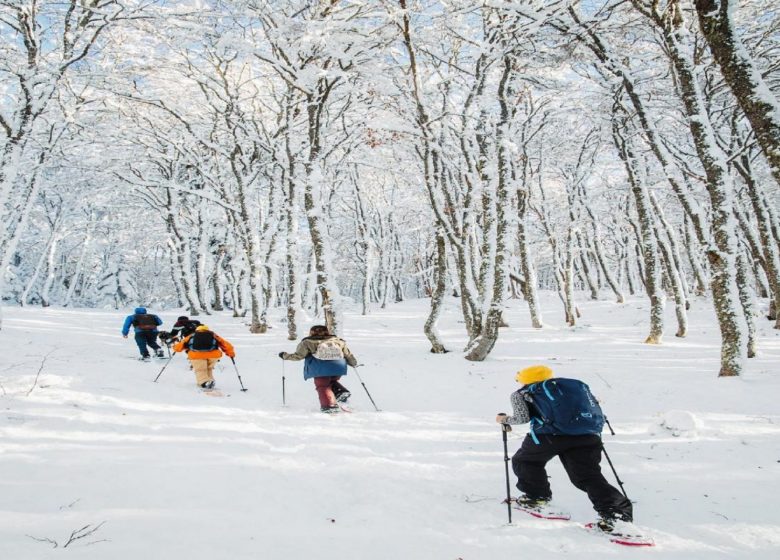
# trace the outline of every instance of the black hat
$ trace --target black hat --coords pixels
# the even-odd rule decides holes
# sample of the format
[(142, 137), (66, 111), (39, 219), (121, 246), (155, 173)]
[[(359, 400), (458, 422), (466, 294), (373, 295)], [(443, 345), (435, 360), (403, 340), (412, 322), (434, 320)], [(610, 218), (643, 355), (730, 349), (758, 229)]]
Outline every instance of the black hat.
[(190, 319), (186, 316), (179, 316), (177, 320), (178, 321), (186, 321)]

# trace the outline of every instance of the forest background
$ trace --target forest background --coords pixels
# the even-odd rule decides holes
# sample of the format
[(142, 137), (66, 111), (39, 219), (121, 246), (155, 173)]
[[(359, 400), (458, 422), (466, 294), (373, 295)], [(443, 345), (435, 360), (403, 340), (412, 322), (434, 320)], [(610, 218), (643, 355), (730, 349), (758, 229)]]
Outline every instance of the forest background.
[[(780, 323), (780, 55), (780, 13), (770, 0), (468, 1), (303, 1), (0, 0), (0, 293), (3, 305), (130, 308), (141, 303), (155, 309), (182, 307), (195, 317), (230, 308), (258, 336), (270, 328), (269, 310), (283, 307), (288, 339), (300, 338), (302, 318), (317, 317), (341, 333), (343, 310), (354, 303), (363, 313), (411, 298), (431, 298), (426, 319), (419, 320), (435, 354), (457, 349), (469, 360), (482, 361), (495, 346), (510, 298), (525, 300), (535, 329), (554, 313), (574, 327), (581, 317), (576, 298), (613, 298), (620, 305), (633, 293), (649, 299), (646, 342), (659, 345), (668, 331), (685, 338), (691, 298), (708, 297), (714, 307), (721, 340), (720, 376), (736, 376), (758, 351), (757, 321)], [(435, 328), (446, 297), (457, 297), (467, 344), (454, 347)], [(562, 308), (540, 306), (539, 289), (557, 292)], [(676, 325), (664, 324), (666, 302), (674, 306)]]

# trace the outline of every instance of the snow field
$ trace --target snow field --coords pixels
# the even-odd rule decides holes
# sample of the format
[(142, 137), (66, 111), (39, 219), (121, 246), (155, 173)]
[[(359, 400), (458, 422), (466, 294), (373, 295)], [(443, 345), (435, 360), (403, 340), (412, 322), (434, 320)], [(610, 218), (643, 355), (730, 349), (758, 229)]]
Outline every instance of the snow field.
[[(584, 317), (576, 328), (563, 327), (555, 295), (544, 293), (545, 330), (531, 329), (523, 302), (509, 301), (509, 323), (490, 358), (482, 363), (466, 362), (459, 351), (465, 341), (455, 300), (450, 300), (439, 327), (452, 353), (432, 356), (422, 331), (427, 301), (411, 301), (369, 315), (346, 314), (344, 337), (362, 364), (361, 376), (382, 412), (376, 413), (352, 370), (342, 381), (351, 391), (355, 414), (320, 415), (312, 382), (303, 382), (300, 363), (281, 362), (275, 354), (295, 348), (280, 323), (267, 335), (250, 335), (241, 321), (222, 314), (202, 319), (236, 346), (238, 367), (248, 392), (242, 394), (231, 362), (223, 360), (217, 368), (217, 384), (226, 397), (201, 395), (183, 357), (177, 356), (155, 385), (152, 381), (165, 362), (139, 363), (134, 343), (118, 334), (126, 311), (6, 308), (0, 365), (0, 558), (18, 560), (60, 557), (130, 559), (337, 559), (484, 560), (521, 555), (534, 558), (624, 558), (646, 555), (665, 559), (776, 558), (780, 554), (779, 465), (780, 334), (763, 321), (760, 354), (741, 379), (717, 379), (718, 329), (708, 301), (693, 301), (690, 337), (681, 341), (668, 334), (664, 346), (645, 346), (646, 303), (579, 302)], [(658, 546), (642, 551), (619, 547), (583, 531), (576, 523), (538, 520), (517, 511), (507, 526), (501, 436), (494, 413), (508, 410), (516, 369), (539, 361), (551, 365), (558, 375), (582, 378), (599, 398), (618, 435), (604, 435), (605, 445), (634, 504), (637, 524), (651, 532)], [(556, 505), (584, 524), (595, 517), (588, 500), (569, 483), (557, 460), (549, 467)], [(102, 523), (99, 530), (63, 548), (73, 530)], [(510, 455), (518, 448), (526, 428), (517, 426), (510, 436)], [(169, 327), (180, 312), (155, 310)], [(287, 407), (281, 407), (281, 373), (287, 377)], [(669, 329), (673, 324), (673, 306), (668, 306)], [(607, 479), (615, 480), (605, 461)]]

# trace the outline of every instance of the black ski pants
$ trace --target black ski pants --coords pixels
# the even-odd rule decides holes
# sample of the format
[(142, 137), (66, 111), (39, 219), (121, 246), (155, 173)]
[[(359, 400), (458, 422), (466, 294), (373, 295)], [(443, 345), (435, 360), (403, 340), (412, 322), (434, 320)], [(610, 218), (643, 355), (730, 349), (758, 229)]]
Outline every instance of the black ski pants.
[(552, 495), (545, 466), (553, 458), (558, 456), (574, 486), (585, 492), (599, 515), (606, 518), (616, 518), (628, 521), (633, 519), (631, 502), (617, 489), (608, 483), (602, 474), (600, 466), (602, 447), (601, 438), (597, 435), (570, 436), (564, 435), (538, 435), (539, 444), (535, 443), (529, 434), (512, 459), (512, 468), (518, 479), (517, 488), (527, 496), (534, 499), (550, 499)]
[(139, 331), (141, 330), (135, 332), (134, 339), (142, 356), (147, 357), (149, 356), (149, 352), (147, 346), (155, 350), (159, 350), (160, 348), (156, 341), (158, 333), (157, 331)]

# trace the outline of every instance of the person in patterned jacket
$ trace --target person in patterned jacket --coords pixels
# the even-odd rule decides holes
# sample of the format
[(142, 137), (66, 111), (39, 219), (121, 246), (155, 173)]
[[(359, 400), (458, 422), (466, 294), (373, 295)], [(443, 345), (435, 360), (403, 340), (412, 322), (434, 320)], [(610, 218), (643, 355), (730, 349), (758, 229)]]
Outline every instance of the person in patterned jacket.
[(322, 412), (331, 413), (340, 411), (339, 403), (345, 403), (351, 394), (338, 380), (347, 373), (347, 366), (357, 366), (357, 361), (344, 340), (330, 333), (326, 325), (316, 325), (311, 327), (309, 336), (301, 340), (294, 353), (281, 352), (278, 354), (281, 359), (295, 361), (304, 360), (304, 379), (314, 379), (315, 388), (317, 392)]

